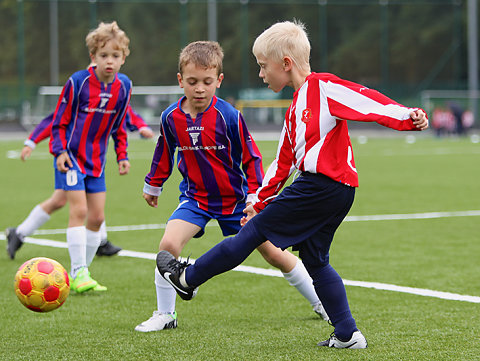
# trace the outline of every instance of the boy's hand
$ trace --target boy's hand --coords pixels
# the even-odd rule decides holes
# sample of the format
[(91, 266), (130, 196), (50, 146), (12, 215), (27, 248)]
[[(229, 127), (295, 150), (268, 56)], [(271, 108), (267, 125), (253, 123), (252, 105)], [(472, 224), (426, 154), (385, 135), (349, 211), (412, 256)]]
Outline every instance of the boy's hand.
[(128, 160), (123, 160), (118, 163), (119, 169), (119, 173), (120, 175), (124, 175), (128, 174), (130, 168), (130, 164)]
[(241, 226), (243, 227), (248, 221), (258, 214), (253, 207), (254, 206), (250, 203), (247, 203), (247, 207), (242, 212), (246, 214), (246, 216), (241, 218), (240, 222)]
[(63, 152), (57, 157), (56, 164), (57, 168), (60, 172), (65, 173), (71, 168), (73, 167), (73, 164), (68, 154), (68, 152)]
[(146, 193), (143, 193), (143, 197), (146, 201), (149, 206), (156, 208), (158, 207), (158, 196), (153, 196)]
[(147, 127), (142, 127), (144, 128), (140, 128), (139, 132), (142, 137), (145, 138), (150, 139), (154, 137), (154, 133), (151, 128)]
[(24, 146), (21, 152), (21, 153), (20, 157), (22, 161), (26, 161), (30, 156), (33, 150), (32, 148), (28, 146)]
[(425, 113), (420, 109), (413, 111), (410, 114), (411, 119), (413, 120), (413, 124), (420, 130), (424, 130), (428, 128), (429, 124), (428, 123), (428, 119)]

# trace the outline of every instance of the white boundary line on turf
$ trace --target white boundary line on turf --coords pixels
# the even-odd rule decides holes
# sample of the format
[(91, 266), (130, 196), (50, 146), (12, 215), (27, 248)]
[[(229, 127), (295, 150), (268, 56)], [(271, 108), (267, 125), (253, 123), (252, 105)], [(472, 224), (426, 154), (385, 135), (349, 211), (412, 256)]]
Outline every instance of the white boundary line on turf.
[[(432, 297), (442, 299), (468, 302), (473, 303), (480, 303), (480, 297), (476, 296), (464, 295), (419, 288), (407, 287), (375, 282), (368, 282), (347, 280), (343, 280), (344, 284), (349, 286), (353, 286), (405, 293), (428, 297)], [(250, 273), (267, 276), (279, 277), (283, 277), (282, 271), (256, 267), (240, 265), (233, 269), (235, 271)], [(45, 239), (39, 239), (28, 237), (26, 237), (23, 242), (44, 246), (60, 248), (67, 248), (67, 243)], [(120, 256), (145, 259), (152, 260), (156, 260), (156, 254), (152, 253), (122, 250), (117, 254)], [(194, 258), (189, 260), (194, 263)]]
[[(373, 221), (405, 220), (426, 219), (444, 218), (455, 217), (461, 217), (480, 216), (480, 210), (471, 210), (467, 211), (437, 212), (414, 213), (408, 214), (389, 214), (377, 215), (355, 216), (347, 216), (343, 222)], [(166, 224), (146, 224), (122, 226), (108, 226), (106, 231), (111, 232), (147, 230), (165, 229)], [(35, 231), (34, 235), (41, 235), (64, 234), (66, 233), (66, 229), (62, 228), (63, 229), (47, 229)], [(218, 226), (215, 221), (207, 224), (207, 227)]]

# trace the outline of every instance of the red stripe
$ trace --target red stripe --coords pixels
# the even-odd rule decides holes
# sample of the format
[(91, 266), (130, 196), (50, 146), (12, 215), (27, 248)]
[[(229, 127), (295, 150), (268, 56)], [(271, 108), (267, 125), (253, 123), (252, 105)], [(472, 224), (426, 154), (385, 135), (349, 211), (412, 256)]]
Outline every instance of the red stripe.
[[(65, 108), (63, 113), (61, 114), (61, 118), (59, 124), (59, 137), (61, 141), (63, 150), (67, 148), (66, 129), (68, 124), (71, 120), (72, 108), (72, 103), (74, 95), (73, 94), (73, 88), (74, 87), (70, 86), (69, 91), (68, 102)], [(64, 88), (60, 97), (60, 101), (57, 103), (57, 107), (55, 111), (54, 119), (56, 118), (61, 104), (62, 104), (62, 100), (65, 96), (64, 92), (65, 88)]]

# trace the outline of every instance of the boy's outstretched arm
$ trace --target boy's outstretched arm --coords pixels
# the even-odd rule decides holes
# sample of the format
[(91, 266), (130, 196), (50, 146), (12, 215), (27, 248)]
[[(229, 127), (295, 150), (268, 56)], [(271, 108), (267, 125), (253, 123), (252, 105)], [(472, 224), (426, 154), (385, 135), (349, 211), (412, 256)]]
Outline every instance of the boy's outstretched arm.
[(426, 115), (424, 111), (420, 109), (411, 112), (410, 115), (413, 121), (413, 123), (419, 130), (423, 130), (427, 129), (429, 125), (427, 116)]

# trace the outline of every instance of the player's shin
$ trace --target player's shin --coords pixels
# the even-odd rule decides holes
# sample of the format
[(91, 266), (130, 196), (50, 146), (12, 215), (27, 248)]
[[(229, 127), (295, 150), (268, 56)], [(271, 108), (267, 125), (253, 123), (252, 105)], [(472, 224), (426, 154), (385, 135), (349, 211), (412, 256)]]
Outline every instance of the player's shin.
[(214, 276), (232, 269), (240, 264), (261, 244), (266, 241), (266, 238), (258, 233), (252, 222), (248, 222), (240, 231), (237, 235), (223, 240), (195, 261), (195, 263), (189, 266), (185, 273), (185, 280), (188, 285), (192, 287), (197, 287), (205, 282)]

